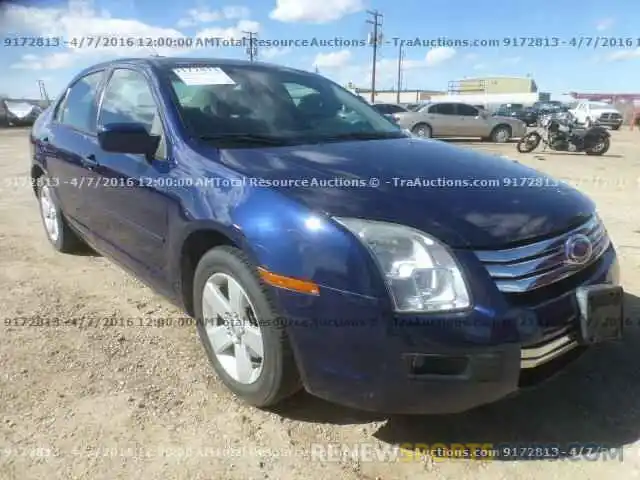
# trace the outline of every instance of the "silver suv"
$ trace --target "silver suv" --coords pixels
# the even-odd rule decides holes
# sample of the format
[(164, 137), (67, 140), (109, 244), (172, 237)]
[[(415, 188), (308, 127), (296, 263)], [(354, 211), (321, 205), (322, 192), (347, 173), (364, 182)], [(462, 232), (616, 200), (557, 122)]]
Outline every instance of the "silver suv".
[(511, 139), (524, 136), (526, 132), (526, 124), (516, 118), (497, 116), (492, 116), (486, 111), (469, 104), (452, 102), (434, 102), (426, 105), (416, 112), (403, 112), (394, 114), (393, 117), (400, 126), (411, 131), (414, 135), (422, 137), (476, 137), (500, 143), (505, 143)]

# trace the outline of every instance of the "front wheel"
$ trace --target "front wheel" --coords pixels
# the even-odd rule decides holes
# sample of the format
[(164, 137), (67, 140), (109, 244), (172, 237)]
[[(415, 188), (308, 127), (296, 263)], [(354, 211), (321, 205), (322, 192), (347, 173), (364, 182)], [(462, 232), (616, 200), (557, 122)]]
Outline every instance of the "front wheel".
[(604, 155), (608, 151), (610, 147), (610, 138), (607, 136), (602, 136), (591, 146), (585, 150), (586, 155), (599, 156)]
[(211, 249), (199, 260), (194, 279), (194, 307), (198, 333), (210, 362), (219, 377), (229, 390), (249, 404), (259, 407), (273, 406), (300, 389), (301, 383), (297, 367), (284, 325), (278, 322), (279, 317), (275, 306), (255, 267), (241, 250), (225, 246)]
[(497, 126), (491, 133), (490, 137), (493, 142), (498, 143), (505, 143), (509, 141), (512, 133), (510, 127), (506, 126)]
[(537, 132), (533, 132), (526, 135), (519, 140), (517, 147), (518, 152), (523, 153), (527, 153), (531, 152), (536, 149), (539, 145), (541, 141), (541, 137)]
[(413, 127), (411, 131), (415, 136), (423, 138), (431, 138), (432, 136), (432, 130), (430, 126), (426, 124), (422, 123)]

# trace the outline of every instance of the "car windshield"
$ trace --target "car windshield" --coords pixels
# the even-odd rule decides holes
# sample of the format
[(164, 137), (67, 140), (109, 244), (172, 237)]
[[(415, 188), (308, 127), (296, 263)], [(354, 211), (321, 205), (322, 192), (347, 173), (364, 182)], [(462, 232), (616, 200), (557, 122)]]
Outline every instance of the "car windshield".
[(336, 84), (321, 76), (294, 70), (256, 65), (220, 65), (199, 63), (171, 68), (167, 67), (164, 72), (174, 91), (182, 119), (193, 136), (202, 140), (215, 141), (235, 140), (244, 143), (248, 142), (272, 144), (296, 144), (357, 139), (362, 140), (405, 137), (402, 129), (379, 113), (367, 103)]

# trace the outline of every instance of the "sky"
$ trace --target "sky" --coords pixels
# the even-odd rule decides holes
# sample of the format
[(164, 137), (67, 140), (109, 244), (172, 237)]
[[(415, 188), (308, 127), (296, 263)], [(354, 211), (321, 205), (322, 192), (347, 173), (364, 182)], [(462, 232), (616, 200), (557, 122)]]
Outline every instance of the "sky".
[[(502, 8), (487, 7), (487, 3), (474, 0), (436, 1), (428, 0), (241, 0), (226, 2), (199, 0), (172, 2), (164, 0), (49, 0), (43, 1), (0, 3), (0, 66), (0, 95), (39, 98), (38, 80), (43, 80), (50, 96), (56, 96), (81, 69), (104, 60), (121, 56), (136, 57), (152, 55), (236, 58), (247, 58), (246, 49), (237, 46), (205, 45), (194, 40), (192, 47), (158, 47), (159, 39), (242, 39), (244, 32), (255, 32), (261, 41), (291, 42), (291, 47), (259, 46), (257, 59), (320, 73), (344, 85), (350, 82), (365, 89), (371, 87), (372, 46), (366, 43), (372, 27), (368, 10), (379, 10), (382, 36), (378, 53), (376, 85), (378, 89), (396, 88), (399, 44), (403, 40), (403, 88), (412, 89), (446, 90), (449, 81), (468, 77), (491, 76), (532, 76), (541, 90), (557, 96), (570, 91), (640, 93), (640, 1), (603, 2), (599, 0), (538, 0), (534, 3), (515, 1), (498, 3)], [(126, 39), (145, 44), (152, 40), (156, 48), (126, 46)], [(50, 46), (29, 46), (35, 36), (46, 38)], [(540, 47), (519, 44), (530, 39), (539, 38)], [(439, 39), (456, 42), (437, 45), (428, 42)], [(478, 44), (491, 40), (498, 41), (499, 47)], [(116, 46), (102, 46), (107, 35)], [(303, 40), (319, 42), (317, 46), (301, 45)], [(344, 41), (360, 42), (366, 45), (345, 46)]]

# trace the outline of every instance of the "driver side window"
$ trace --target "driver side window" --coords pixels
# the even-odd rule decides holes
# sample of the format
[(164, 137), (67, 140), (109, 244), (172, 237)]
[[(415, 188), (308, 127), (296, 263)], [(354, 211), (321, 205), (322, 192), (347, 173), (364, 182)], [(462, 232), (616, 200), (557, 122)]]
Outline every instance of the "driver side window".
[(478, 110), (474, 107), (470, 105), (463, 104), (459, 104), (458, 103), (457, 108), (458, 115), (474, 117), (479, 116), (479, 114)]
[(437, 104), (430, 107), (429, 112), (433, 114), (450, 115), (455, 115), (455, 108), (453, 104), (449, 103), (443, 103), (441, 104)]
[(101, 127), (113, 123), (119, 123), (140, 124), (144, 126), (149, 134), (161, 137), (156, 158), (161, 159), (166, 158), (166, 150), (165, 137), (161, 119), (152, 92), (146, 79), (142, 74), (136, 71), (127, 69), (115, 69), (105, 89), (99, 115), (98, 123)]

